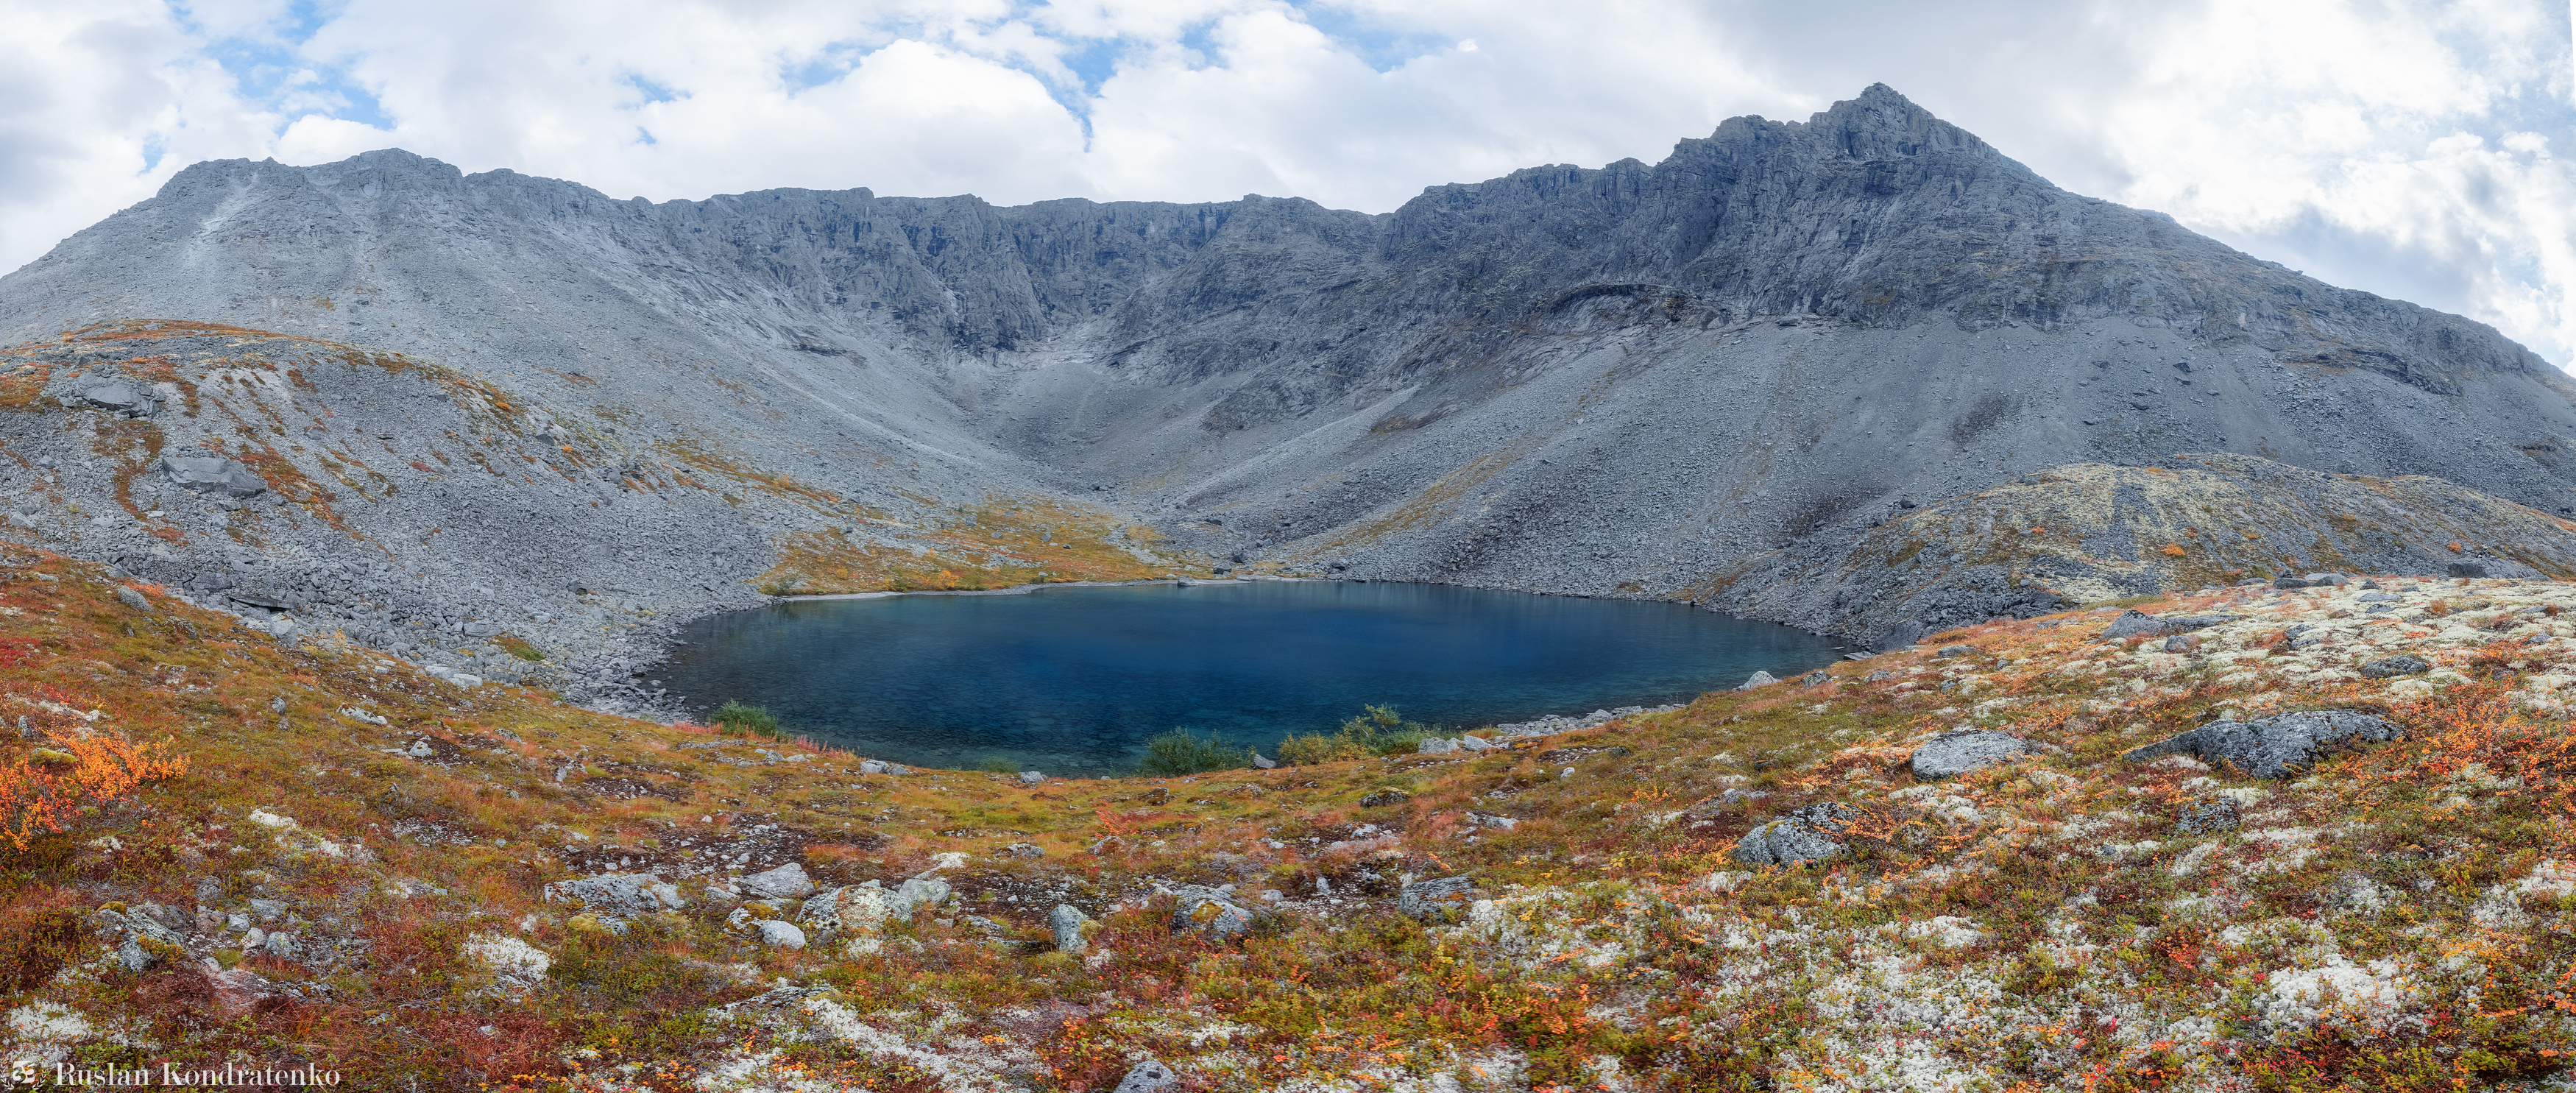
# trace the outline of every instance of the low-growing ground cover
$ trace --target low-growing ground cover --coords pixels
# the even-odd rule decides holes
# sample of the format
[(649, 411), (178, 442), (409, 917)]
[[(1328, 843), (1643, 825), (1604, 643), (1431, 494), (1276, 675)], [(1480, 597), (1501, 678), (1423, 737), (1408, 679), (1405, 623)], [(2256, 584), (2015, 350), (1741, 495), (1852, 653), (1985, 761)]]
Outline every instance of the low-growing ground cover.
[[(2109, 612), (1986, 625), (1804, 679), (1706, 696), (1686, 709), (1504, 746), (1167, 778), (1027, 781), (1016, 773), (909, 771), (792, 742), (593, 714), (531, 690), (459, 687), (353, 645), (269, 636), (62, 558), (14, 547), (0, 589), (0, 763), (59, 764), (75, 743), (114, 742), (166, 764), (65, 811), (0, 864), (0, 966), (10, 1057), (43, 1067), (319, 1067), (362, 1089), (1107, 1089), (1149, 1056), (1194, 1090), (2395, 1089), (2542, 1087), (2576, 1049), (2567, 911), (2576, 888), (2563, 688), (2576, 682), (2565, 584), (2385, 580), (2386, 589), (2236, 590), (2141, 605), (2153, 613), (2231, 617), (2182, 635), (2104, 641)], [(2131, 761), (2123, 753), (2211, 720), (2312, 707), (2374, 711), (2406, 732), (2267, 782), (2179, 754)], [(1787, 867), (1742, 865), (1732, 851), (1756, 827), (1828, 803), (1845, 815), (1838, 856)], [(1922, 741), (1967, 727), (2011, 732), (2039, 750), (1947, 780), (1919, 781), (1907, 761)], [(1247, 911), (1241, 932), (1173, 926), (1194, 884)], [(2426, 670), (2361, 669), (2408, 653)]]

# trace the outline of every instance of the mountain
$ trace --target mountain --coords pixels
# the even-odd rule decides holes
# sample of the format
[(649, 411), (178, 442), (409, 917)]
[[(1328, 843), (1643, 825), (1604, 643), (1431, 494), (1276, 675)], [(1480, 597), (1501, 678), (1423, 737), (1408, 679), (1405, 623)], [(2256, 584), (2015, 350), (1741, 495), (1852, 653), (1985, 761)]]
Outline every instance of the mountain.
[[(576, 580), (618, 588), (642, 607), (716, 607), (705, 575), (801, 590), (1048, 573), (1004, 539), (1079, 525), (1107, 571), (1176, 572), (1188, 562), (1603, 595), (1711, 596), (1715, 606), (1775, 611), (1741, 581), (1794, 543), (1811, 552), (1854, 543), (1889, 516), (2056, 466), (2145, 463), (2180, 452), (2237, 453), (2325, 474), (2434, 477), (2547, 513), (2576, 513), (2563, 453), (2576, 429), (2567, 379), (2480, 323), (2321, 283), (2184, 230), (2167, 217), (2069, 193), (1882, 85), (1800, 123), (1736, 117), (1653, 165), (1551, 166), (1428, 191), (1391, 214), (1368, 215), (1270, 196), (1203, 204), (1054, 201), (1022, 206), (791, 189), (656, 204), (502, 170), (477, 175), (390, 149), (319, 167), (210, 161), (0, 281), (0, 327), (22, 362), (53, 354), (32, 405), (89, 404), (85, 393), (152, 367), (70, 346), (64, 332), (182, 319), (423, 363), (499, 445), (532, 459), (579, 439), (567, 484), (486, 509), (478, 536), (424, 535), (436, 518), (370, 504), (257, 544), (183, 535), (161, 547), (179, 570), (246, 553), (310, 568), (358, 556), (428, 578), (423, 597), (469, 589), (559, 619)], [(557, 552), (494, 553), (510, 529), (584, 518), (601, 482), (663, 482), (655, 518), (570, 570)], [(4, 439), (81, 477), (57, 422), (27, 416)], [(397, 406), (350, 389), (311, 418), (367, 430)], [(399, 468), (448, 426), (416, 415), (386, 440)], [(157, 411), (197, 451), (236, 425)], [(1956, 611), (2028, 612), (2031, 603), (1970, 595)], [(1880, 613), (1843, 629), (1941, 623)], [(1025, 514), (1006, 536), (986, 526), (994, 506)], [(894, 550), (939, 562), (890, 577)], [(770, 483), (720, 489), (708, 467)], [(87, 552), (136, 558), (132, 537)], [(280, 448), (307, 478), (328, 469)]]

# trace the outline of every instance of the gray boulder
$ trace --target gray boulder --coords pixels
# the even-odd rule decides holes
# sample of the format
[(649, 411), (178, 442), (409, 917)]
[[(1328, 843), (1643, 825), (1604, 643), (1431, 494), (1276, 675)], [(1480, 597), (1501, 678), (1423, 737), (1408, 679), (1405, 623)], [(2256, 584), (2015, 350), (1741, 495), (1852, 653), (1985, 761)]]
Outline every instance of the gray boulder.
[(2381, 679), (2430, 671), (2431, 666), (2426, 660), (2410, 655), (2398, 655), (2372, 660), (2361, 666), (2361, 674), (2368, 678)]
[(934, 877), (917, 877), (908, 879), (896, 888), (893, 894), (898, 917), (909, 917), (917, 911), (937, 908), (947, 902), (952, 894), (952, 887), (947, 881)]
[(1083, 936), (1082, 927), (1091, 920), (1078, 909), (1066, 904), (1057, 904), (1047, 918), (1058, 951), (1079, 955), (1088, 949), (1088, 940)]
[(555, 882), (542, 886), (541, 895), (546, 902), (579, 902), (589, 911), (614, 915), (636, 915), (649, 914), (663, 909), (664, 905), (651, 889), (662, 882), (653, 874), (610, 873), (601, 875)]
[(1981, 767), (2009, 762), (2038, 750), (2038, 745), (2007, 733), (1987, 730), (1970, 730), (1944, 734), (1919, 746), (1909, 759), (1914, 776), (1919, 780), (1932, 781), (1954, 778)]
[(2306, 575), (2304, 579), (2308, 587), (2346, 586), (2351, 583), (2350, 578), (2338, 573), (2312, 573)]
[(803, 931), (794, 924), (777, 920), (765, 920), (757, 923), (760, 939), (764, 944), (780, 948), (801, 949), (807, 946), (807, 939)]
[(753, 899), (802, 899), (814, 893), (818, 888), (806, 874), (800, 863), (791, 862), (769, 870), (744, 876), (740, 883), (741, 890)]
[(1043, 784), (1045, 777), (1042, 772), (1033, 770), (1019, 772), (1017, 779), (1022, 785), (1036, 785)]
[(2483, 563), (2471, 562), (2453, 562), (2447, 566), (2447, 576), (2454, 578), (2484, 578), (2489, 575), (2487, 566)]
[(1417, 745), (1417, 754), (1444, 754), (1457, 751), (1460, 747), (1459, 743), (1452, 739), (1436, 737), (1424, 737)]
[(152, 415), (158, 408), (158, 401), (148, 392), (125, 382), (112, 382), (84, 390), (79, 398), (90, 407), (112, 411), (123, 417), (138, 418)]
[(1747, 678), (1745, 682), (1735, 689), (1741, 691), (1746, 691), (1777, 683), (1779, 680), (1766, 671), (1757, 671)]
[(2198, 616), (2155, 616), (2132, 610), (2125, 610), (2107, 626), (2100, 637), (2105, 640), (2122, 640), (2132, 637), (2158, 637), (2174, 635), (2232, 621), (2230, 616), (2220, 615)]
[(1420, 880), (1404, 884), (1399, 892), (1398, 910), (1405, 915), (1418, 918), (1429, 916), (1447, 910), (1461, 908), (1475, 900), (1478, 895), (1474, 882), (1466, 875)]
[(2124, 754), (2124, 760), (2145, 761), (2176, 754), (2190, 754), (2205, 762), (2232, 764), (2255, 778), (2279, 779), (2295, 774), (2329, 751), (2402, 738), (2402, 729), (2374, 715), (2345, 710), (2286, 713), (2249, 722), (2219, 721)]
[(1221, 940), (1245, 933), (1252, 921), (1251, 912), (1235, 901), (1232, 896), (1216, 889), (1198, 885), (1180, 885), (1171, 890), (1175, 900), (1171, 922), (1175, 933), (1195, 933), (1213, 940)]
[(116, 594), (118, 600), (135, 611), (148, 614), (152, 612), (152, 608), (147, 598), (139, 591), (130, 587), (118, 587)]
[(1858, 810), (1834, 802), (1805, 807), (1755, 829), (1738, 841), (1731, 852), (1735, 860), (1746, 865), (1788, 865), (1837, 857), (1849, 851), (1847, 844), (1836, 837), (1848, 830), (1848, 822), (1863, 815)]
[(197, 493), (214, 494), (235, 498), (246, 498), (265, 492), (268, 488), (264, 480), (240, 463), (217, 457), (165, 457), (159, 461), (159, 468), (173, 484)]
[(1134, 1065), (1112, 1093), (1163, 1093), (1179, 1085), (1179, 1078), (1167, 1067), (1155, 1060), (1149, 1059)]

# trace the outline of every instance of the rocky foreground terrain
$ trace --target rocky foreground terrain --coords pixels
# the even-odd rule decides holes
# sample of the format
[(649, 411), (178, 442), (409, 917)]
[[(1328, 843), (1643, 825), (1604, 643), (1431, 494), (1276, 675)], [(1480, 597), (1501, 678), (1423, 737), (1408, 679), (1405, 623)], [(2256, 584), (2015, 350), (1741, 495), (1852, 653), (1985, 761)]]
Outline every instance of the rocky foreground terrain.
[(1941, 632), (1911, 648), (1647, 712), (1417, 755), (1147, 781), (907, 770), (841, 751), (597, 713), (522, 687), (462, 686), (355, 643), (252, 628), (58, 553), (0, 547), (0, 700), (17, 731), (0, 740), (0, 976), (8, 1056), (52, 1076), (153, 1070), (337, 1073), (346, 1088), (449, 1090), (1451, 1090), (2564, 1089), (2576, 1037), (2576, 856), (2567, 707), (2576, 691), (2576, 585), (2536, 580), (2322, 577), (2313, 588), (2252, 586)]
[[(1272, 196), (1203, 204), (1048, 202), (1002, 209), (979, 200), (787, 189), (656, 204), (502, 170), (475, 175), (392, 149), (325, 166), (206, 162), (0, 281), (0, 339), (28, 394), (0, 435), (19, 467), (0, 489), (57, 547), (102, 561), (166, 550), (173, 574), (254, 569), (295, 596), (396, 584), (448, 624), (506, 621), (555, 657), (544, 679), (594, 702), (643, 703), (630, 673), (653, 657), (653, 623), (755, 601), (759, 591), (844, 591), (1257, 568), (1599, 595), (1673, 596), (1855, 634), (1908, 633), (2046, 606), (1963, 562), (1944, 584), (1882, 595), (1833, 556), (1927, 506), (2074, 465), (2143, 466), (2182, 452), (2231, 453), (2320, 475), (2435, 478), (2553, 516), (2573, 516), (2570, 387), (2560, 371), (2478, 323), (2318, 282), (2190, 233), (2163, 216), (2069, 193), (1882, 85), (1800, 123), (1736, 117), (1656, 163), (1545, 167), (1427, 191), (1395, 212), (1370, 216)], [(295, 473), (218, 526), (180, 503), (174, 538), (142, 508), (121, 526), (93, 492), (127, 470), (151, 486), (154, 427), (173, 453)], [(2074, 584), (2164, 575), (2163, 544), (2116, 530), (2060, 568)], [(365, 613), (331, 621), (418, 646), (404, 621)], [(349, 535), (300, 499), (304, 480), (333, 495)], [(521, 674), (487, 644), (466, 669)], [(2412, 550), (2438, 537), (2431, 525), (2391, 530)], [(116, 417), (106, 433), (57, 413)]]

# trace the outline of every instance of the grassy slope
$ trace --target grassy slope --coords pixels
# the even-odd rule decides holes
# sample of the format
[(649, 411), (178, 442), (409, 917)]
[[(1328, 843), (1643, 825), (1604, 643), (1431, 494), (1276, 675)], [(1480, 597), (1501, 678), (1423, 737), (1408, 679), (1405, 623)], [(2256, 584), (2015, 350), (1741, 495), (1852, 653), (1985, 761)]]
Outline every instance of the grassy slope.
[[(2505, 644), (2573, 630), (2550, 611), (2576, 594), (2556, 583), (2443, 585), (2380, 617), (2340, 594), (2284, 596), (2185, 655), (2093, 641), (2101, 617), (2061, 616), (1945, 634), (1974, 655), (1897, 654), (1835, 667), (1831, 682), (1709, 695), (1687, 709), (1511, 750), (1171, 779), (1017, 783), (963, 771), (861, 776), (851, 755), (746, 743), (562, 707), (537, 692), (455, 688), (364, 650), (284, 645), (172, 602), (138, 615), (92, 567), (23, 549), (0, 594), (0, 702), (35, 729), (172, 741), (191, 768), (10, 857), (0, 875), (0, 957), (15, 1055), (128, 1065), (246, 1060), (339, 1068), (357, 1089), (1104, 1089), (1149, 1052), (1206, 1089), (1580, 1089), (2438, 1088), (2547, 1074), (2572, 1049), (2568, 739), (2556, 685), (2576, 682), (2563, 647)], [(826, 884), (911, 877), (951, 850), (960, 904), (891, 928), (879, 952), (769, 949), (724, 928), (732, 905), (688, 881), (689, 905), (615, 932), (538, 892), (544, 882), (620, 866), (674, 875), (718, 856), (752, 870), (795, 859)], [(2245, 713), (2321, 704), (2386, 710), (2411, 734), (2278, 785), (2116, 755), (2230, 707)], [(251, 897), (291, 900), (298, 960), (244, 954), (222, 922), (139, 976), (106, 964), (98, 908), (247, 911)], [(1753, 872), (1725, 852), (1754, 823), (1824, 799), (1863, 807), (1874, 839), (1829, 865)], [(1902, 767), (1911, 739), (1966, 724), (2012, 726), (2063, 751), (1940, 786), (1915, 786)], [(1280, 889), (1289, 901), (1233, 943), (1174, 936), (1152, 890), (1158, 880)], [(1419, 924), (1392, 909), (1401, 877), (1470, 874), (1489, 898), (1462, 922)], [(550, 975), (521, 994), (460, 951), (488, 934), (521, 938), (550, 955)], [(1043, 917), (1060, 900), (1104, 920), (1085, 959), (1046, 951)], [(2419, 680), (2362, 681), (2349, 664), (2399, 648), (2425, 650), (2445, 667)], [(2242, 830), (2194, 837), (2173, 826), (2177, 808), (2216, 793), (2239, 802)], [(222, 995), (201, 960), (251, 969), (279, 991), (264, 1001)], [(1772, 793), (1745, 808), (1683, 810), (1728, 787)], [(2298, 621), (2329, 637), (2303, 650), (2275, 640)], [(1365, 808), (1362, 797), (1392, 786), (1411, 799)], [(0, 761), (42, 743), (4, 739)]]

